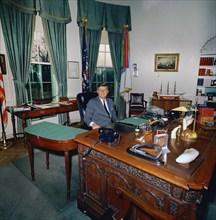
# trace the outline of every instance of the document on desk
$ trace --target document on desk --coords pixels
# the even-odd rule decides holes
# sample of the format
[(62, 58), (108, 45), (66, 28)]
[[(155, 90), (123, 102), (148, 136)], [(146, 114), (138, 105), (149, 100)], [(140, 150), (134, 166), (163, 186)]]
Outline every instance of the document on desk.
[(57, 103), (48, 103), (46, 104), (34, 104), (33, 107), (40, 109), (45, 109), (55, 107), (59, 107), (59, 104)]
[(19, 107), (9, 107), (9, 111), (12, 112), (16, 112), (29, 111), (31, 110), (31, 107), (29, 106), (21, 106)]

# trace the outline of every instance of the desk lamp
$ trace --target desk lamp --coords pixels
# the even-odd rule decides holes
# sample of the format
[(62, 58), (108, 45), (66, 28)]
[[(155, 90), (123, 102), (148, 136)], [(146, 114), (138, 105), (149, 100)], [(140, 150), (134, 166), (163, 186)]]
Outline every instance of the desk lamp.
[[(196, 115), (197, 109), (196, 107), (194, 108), (190, 106), (186, 107), (185, 106), (182, 106), (172, 109), (172, 111), (178, 111), (186, 113), (191, 112), (189, 113), (195, 112), (194, 117), (195, 118), (187, 118), (186, 114), (185, 117), (183, 119), (182, 126), (182, 130), (180, 136), (181, 139), (185, 141), (192, 142), (198, 141), (197, 140), (197, 138), (198, 136), (195, 130), (196, 122)], [(189, 125), (192, 124), (193, 122), (193, 129), (188, 128)]]

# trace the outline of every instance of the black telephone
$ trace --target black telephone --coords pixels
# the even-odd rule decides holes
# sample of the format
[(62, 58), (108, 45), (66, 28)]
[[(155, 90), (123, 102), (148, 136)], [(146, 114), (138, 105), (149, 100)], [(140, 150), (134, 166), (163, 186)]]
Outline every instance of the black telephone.
[[(117, 146), (120, 142), (120, 134), (116, 131), (110, 128), (99, 128), (98, 133), (99, 131), (99, 140), (102, 141), (106, 142), (107, 143), (111, 143), (115, 146)], [(119, 142), (115, 143), (116, 139)]]

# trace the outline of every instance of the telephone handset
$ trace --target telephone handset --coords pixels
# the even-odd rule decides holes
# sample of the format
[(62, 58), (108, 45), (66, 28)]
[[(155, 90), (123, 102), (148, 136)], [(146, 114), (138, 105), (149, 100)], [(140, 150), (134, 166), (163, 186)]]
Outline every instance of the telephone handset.
[[(110, 128), (99, 128), (98, 133), (99, 131), (99, 140), (102, 141), (106, 142), (107, 143), (111, 143), (115, 146), (117, 146), (120, 142), (120, 134), (116, 131)], [(118, 141), (117, 142), (117, 143), (114, 142)]]
[(113, 144), (111, 145), (115, 146), (119, 145), (120, 141), (120, 134), (116, 131), (110, 128), (99, 128), (98, 133), (99, 131), (99, 140), (98, 140), (89, 148), (85, 151), (82, 157), (83, 157), (83, 159), (90, 154), (90, 153), (94, 146), (100, 142), (101, 141), (103, 141), (109, 144)]

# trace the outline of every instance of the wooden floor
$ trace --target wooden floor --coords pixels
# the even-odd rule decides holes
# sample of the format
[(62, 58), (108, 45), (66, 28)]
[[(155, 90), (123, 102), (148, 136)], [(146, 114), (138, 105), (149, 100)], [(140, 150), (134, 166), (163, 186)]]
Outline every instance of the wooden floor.
[(3, 145), (4, 144), (0, 143), (0, 167), (2, 167), (6, 165), (17, 158), (26, 154), (27, 154), (27, 148), (24, 147), (24, 140), (23, 138), (19, 138), (15, 143), (13, 140), (8, 140), (7, 143), (8, 148), (7, 149), (3, 149)]

